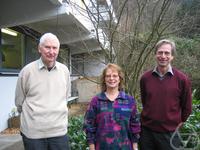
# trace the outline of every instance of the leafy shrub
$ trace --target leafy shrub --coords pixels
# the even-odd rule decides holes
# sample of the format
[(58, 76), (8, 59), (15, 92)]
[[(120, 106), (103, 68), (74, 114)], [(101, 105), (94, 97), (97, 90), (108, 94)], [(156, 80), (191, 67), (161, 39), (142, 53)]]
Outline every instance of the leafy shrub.
[(86, 136), (82, 128), (83, 127), (83, 123), (84, 119), (83, 115), (78, 116), (69, 118), (68, 133), (69, 141), (71, 149), (72, 150), (87, 150), (88, 148), (88, 146), (86, 140)]
[(191, 137), (190, 141), (187, 144), (187, 148), (193, 148), (193, 150), (200, 150), (200, 121), (199, 123), (200, 117), (200, 100), (193, 100), (193, 106), (192, 104), (193, 110), (192, 108), (192, 113), (188, 119), (184, 124), (184, 125), (181, 130), (181, 133), (185, 133), (187, 134), (188, 132)]

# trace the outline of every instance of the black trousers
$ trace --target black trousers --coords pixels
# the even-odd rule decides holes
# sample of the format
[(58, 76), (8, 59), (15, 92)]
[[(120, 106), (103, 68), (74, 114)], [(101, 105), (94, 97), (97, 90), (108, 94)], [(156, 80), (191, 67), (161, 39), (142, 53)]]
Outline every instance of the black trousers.
[(68, 138), (67, 135), (63, 135), (63, 136), (47, 138), (37, 139), (31, 139), (27, 137), (23, 134), (21, 133), (23, 141), (24, 147), (25, 150), (70, 150), (68, 142)]
[(174, 135), (173, 132), (162, 133), (160, 132), (156, 132), (144, 127), (142, 127), (140, 140), (139, 144), (140, 146), (140, 150), (175, 150), (176, 148), (180, 148), (178, 149), (182, 150), (181, 142), (177, 134)]

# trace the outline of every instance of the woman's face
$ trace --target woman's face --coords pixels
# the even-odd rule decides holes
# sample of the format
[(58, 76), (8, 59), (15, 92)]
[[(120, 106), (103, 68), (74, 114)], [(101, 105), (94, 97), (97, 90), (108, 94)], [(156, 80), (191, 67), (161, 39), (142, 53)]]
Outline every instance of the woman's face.
[(105, 82), (107, 90), (109, 88), (113, 89), (116, 88), (118, 89), (120, 81), (120, 78), (117, 70), (109, 68), (110, 69), (107, 69), (105, 76)]

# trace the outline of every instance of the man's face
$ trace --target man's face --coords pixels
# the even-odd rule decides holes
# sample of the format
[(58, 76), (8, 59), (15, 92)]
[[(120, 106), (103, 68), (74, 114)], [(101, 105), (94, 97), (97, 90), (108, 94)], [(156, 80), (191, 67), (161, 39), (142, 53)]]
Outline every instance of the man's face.
[(43, 63), (49, 67), (52, 67), (52, 64), (53, 66), (57, 58), (59, 51), (59, 43), (56, 39), (52, 38), (48, 38), (50, 39), (46, 39), (40, 46), (39, 44), (38, 50), (41, 55), (41, 56)]
[(170, 44), (164, 44), (160, 46), (157, 51), (155, 57), (156, 57), (157, 65), (160, 67), (168, 67), (171, 62), (172, 61), (174, 57), (172, 55), (172, 48)]

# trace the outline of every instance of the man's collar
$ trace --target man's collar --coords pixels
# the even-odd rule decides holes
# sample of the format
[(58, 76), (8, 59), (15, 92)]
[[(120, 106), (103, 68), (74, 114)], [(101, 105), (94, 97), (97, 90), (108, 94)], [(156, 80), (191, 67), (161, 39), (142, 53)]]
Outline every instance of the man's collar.
[[(171, 73), (169, 74), (174, 75), (172, 68), (171, 64), (170, 66), (169, 64), (168, 71), (165, 73)], [(152, 72), (157, 74), (160, 75), (160, 74), (157, 69), (157, 66), (155, 66)]]
[[(47, 69), (47, 67), (43, 62), (41, 58), (38, 60), (38, 66), (39, 70), (43, 69)], [(55, 62), (55, 64), (52, 69), (58, 68), (57, 67), (57, 62)]]
[[(98, 94), (97, 97), (102, 100), (107, 100), (107, 98), (105, 92), (102, 92)], [(119, 91), (119, 94), (117, 98), (115, 99), (119, 98), (120, 99), (126, 99), (126, 93), (123, 91)]]

